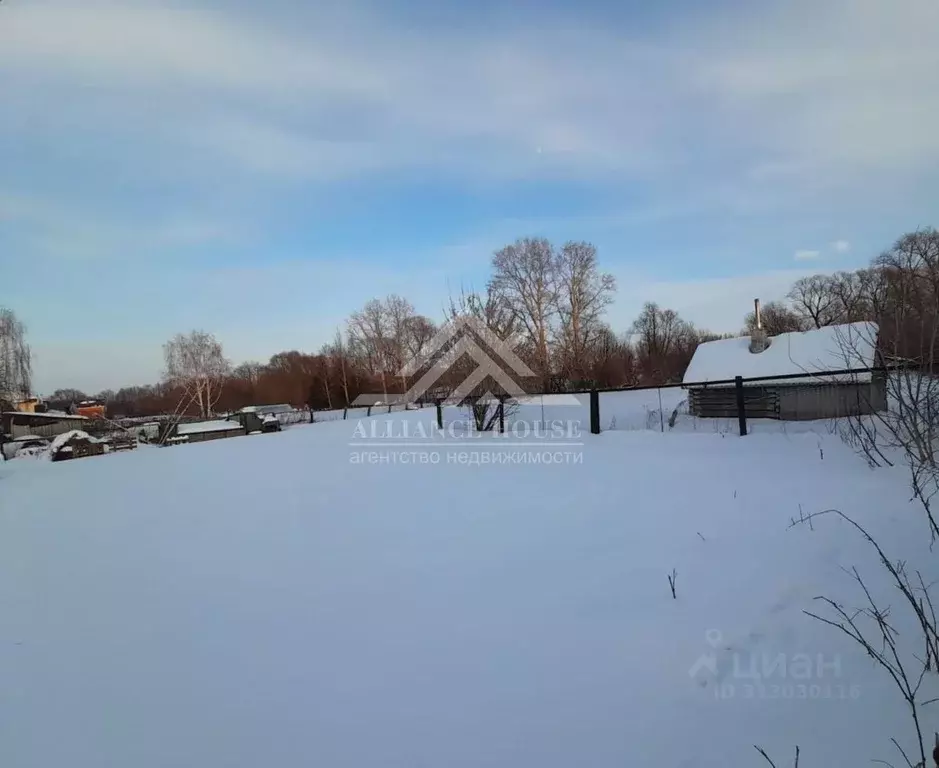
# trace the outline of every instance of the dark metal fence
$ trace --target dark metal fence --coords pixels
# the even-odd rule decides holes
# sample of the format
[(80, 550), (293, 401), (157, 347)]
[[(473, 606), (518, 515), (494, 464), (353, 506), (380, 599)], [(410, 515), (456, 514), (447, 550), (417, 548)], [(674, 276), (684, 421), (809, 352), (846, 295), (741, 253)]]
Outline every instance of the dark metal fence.
[[(525, 399), (542, 397), (546, 399), (563, 395), (580, 397), (584, 416), (589, 413), (589, 430), (593, 434), (620, 429), (655, 429), (663, 432), (675, 426), (678, 419), (690, 417), (696, 429), (707, 430), (712, 423), (717, 431), (747, 435), (755, 420), (800, 421), (822, 421), (881, 409), (863, 389), (899, 366), (888, 367), (852, 368), (750, 377), (737, 376), (718, 380), (668, 383), (644, 386), (583, 389), (565, 392), (529, 393)], [(443, 430), (445, 407), (457, 405), (440, 396), (409, 405), (401, 401), (311, 413), (311, 422), (379, 416), (410, 408), (434, 408), (438, 427)], [(506, 402), (513, 398), (499, 399), (494, 429), (504, 433), (510, 420)], [(611, 402), (602, 395), (650, 392), (651, 397), (627, 403)], [(684, 390), (688, 395), (679, 400), (674, 396), (662, 398), (670, 390)], [(886, 407), (886, 394), (882, 403)]]
[[(525, 399), (543, 398), (550, 408), (550, 397), (571, 396), (580, 398), (592, 435), (608, 430), (638, 430), (655, 429), (663, 432), (674, 427), (680, 419), (690, 419), (696, 430), (714, 429), (721, 432), (734, 431), (745, 437), (755, 420), (818, 422), (886, 409), (886, 392), (882, 380), (889, 368), (854, 368), (752, 377), (737, 377), (708, 381), (680, 382), (634, 387), (617, 387), (558, 392), (531, 393)], [(508, 420), (505, 403), (511, 398), (503, 398), (498, 405), (498, 430), (502, 433)], [(606, 396), (647, 392), (650, 397), (624, 401)], [(443, 400), (436, 400), (438, 426), (443, 427)], [(682, 390), (688, 394), (679, 400), (675, 395), (663, 398), (670, 390)], [(562, 415), (561, 408), (554, 409), (555, 415)]]
[[(733, 418), (737, 420), (739, 435), (748, 435), (748, 419), (776, 419), (785, 418), (778, 405), (780, 398), (807, 387), (822, 393), (836, 391), (831, 385), (851, 387), (870, 384), (896, 368), (874, 367), (805, 372), (755, 377), (737, 377), (719, 380), (674, 383), (650, 386), (618, 388), (599, 388), (570, 394), (590, 395), (590, 430), (592, 434), (601, 434), (601, 394), (659, 390), (659, 418), (664, 432), (664, 412), (661, 399), (661, 390), (682, 388), (689, 392), (689, 409), (693, 416), (696, 410), (695, 393), (699, 394), (697, 406), (704, 410), (700, 403), (703, 392), (708, 394), (708, 416)], [(879, 408), (879, 404), (869, 395), (856, 388), (849, 397), (839, 394), (837, 398), (830, 398), (831, 406), (827, 414), (824, 407), (818, 408), (819, 416), (807, 408), (802, 416), (795, 414), (793, 418), (808, 420), (823, 419), (854, 415)], [(859, 375), (871, 377), (862, 381)], [(886, 394), (882, 404), (886, 408)]]

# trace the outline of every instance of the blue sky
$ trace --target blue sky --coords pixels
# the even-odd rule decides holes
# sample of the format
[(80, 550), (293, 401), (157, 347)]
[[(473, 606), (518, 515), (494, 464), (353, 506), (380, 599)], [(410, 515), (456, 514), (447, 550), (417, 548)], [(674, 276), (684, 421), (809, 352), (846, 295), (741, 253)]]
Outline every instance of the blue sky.
[(799, 274), (861, 266), (904, 231), (934, 224), (939, 190), (939, 50), (933, 39), (939, 16), (936, 0), (786, 0), (759, 2), (391, 2), (378, 3), (8, 0), (0, 4), (0, 303), (13, 308), (28, 326), (39, 391), (67, 385), (89, 390), (156, 381), (162, 365), (161, 343), (177, 332), (201, 327), (216, 334), (235, 363), (291, 348), (314, 351), (367, 299), (397, 291), (437, 319), (449, 294), (484, 285), (492, 250), (523, 235), (592, 240), (620, 288), (609, 321), (623, 331), (646, 299), (673, 307), (702, 327), (736, 331), (754, 296), (777, 298)]

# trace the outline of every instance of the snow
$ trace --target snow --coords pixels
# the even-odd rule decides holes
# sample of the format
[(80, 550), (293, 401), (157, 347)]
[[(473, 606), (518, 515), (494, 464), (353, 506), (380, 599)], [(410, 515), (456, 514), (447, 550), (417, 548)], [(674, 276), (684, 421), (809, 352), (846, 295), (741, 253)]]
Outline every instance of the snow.
[(271, 404), (269, 405), (254, 405), (246, 406), (240, 409), (239, 413), (252, 413), (257, 412), (267, 414), (289, 413), (298, 410), (288, 404)]
[[(750, 336), (717, 340), (699, 345), (685, 373), (683, 381), (687, 384), (732, 379), (737, 376), (752, 378), (870, 367), (874, 365), (875, 349), (873, 344), (878, 332), (876, 323), (861, 322), (850, 324), (829, 326), (809, 331), (788, 333), (770, 338), (770, 346), (760, 353), (749, 352)], [(829, 382), (837, 380), (858, 381), (871, 379), (869, 374), (860, 374), (822, 377), (821, 381)], [(806, 384), (813, 380), (807, 379), (781, 380), (780, 384)]]
[(210, 421), (180, 424), (177, 427), (177, 435), (184, 435), (220, 431), (227, 431), (241, 429), (241, 425), (237, 421), (218, 420)]
[(78, 430), (72, 430), (56, 436), (49, 447), (48, 451), (50, 456), (53, 456), (60, 451), (66, 450), (71, 451), (71, 448), (67, 444), (74, 439), (83, 439), (92, 442), (99, 442), (84, 431)]
[[(229, 440), (115, 454), (105, 461), (0, 463), (0, 646), (2, 763), (13, 766), (209, 766), (306, 765), (344, 768), (444, 766), (448, 768), (589, 767), (747, 768), (762, 764), (752, 745), (763, 745), (779, 766), (790, 764), (797, 743), (805, 766), (844, 766), (896, 759), (891, 736), (910, 750), (912, 734), (905, 706), (889, 680), (845, 636), (803, 615), (820, 593), (860, 606), (862, 599), (841, 568), (857, 565), (879, 597), (893, 594), (863, 541), (832, 518), (788, 530), (793, 515), (840, 508), (868, 526), (891, 555), (923, 569), (926, 583), (938, 578), (924, 523), (900, 467), (872, 470), (831, 434), (726, 436), (617, 430), (581, 439), (583, 463), (469, 465), (446, 457), (452, 451), (525, 451), (515, 438), (441, 439), (439, 463), (350, 463), (350, 452), (373, 451), (356, 443), (357, 418), (290, 430), (264, 440)], [(833, 664), (806, 679), (783, 675), (777, 665), (762, 681), (748, 676), (781, 656), (791, 664), (803, 656)], [(431, 427), (433, 408), (360, 422)], [(899, 603), (890, 616), (902, 637), (915, 638)], [(677, 569), (677, 600), (672, 599), (665, 575)], [(238, 480), (276, 475), (274, 484)]]
[(21, 435), (21, 436), (12, 438), (11, 442), (15, 443), (17, 442), (38, 441), (49, 442), (49, 438), (40, 436), (32, 435)]
[(365, 417), (368, 411), (368, 407), (351, 407), (347, 409), (318, 410), (313, 412), (313, 417), (314, 423), (329, 421), (343, 420), (344, 418), (351, 419)]
[[(735, 418), (698, 418), (690, 415), (688, 405), (688, 392), (679, 385), (659, 388), (600, 392), (599, 397), (601, 431), (645, 431), (738, 434), (740, 422)], [(522, 398), (514, 413), (510, 408), (506, 417), (507, 429), (516, 421), (527, 423), (577, 422), (585, 432), (589, 430), (589, 395), (546, 395)], [(749, 432), (788, 434), (799, 432), (810, 432), (828, 435), (832, 432), (831, 420), (790, 422), (770, 419), (748, 419)], [(444, 425), (451, 421), (466, 419), (465, 410), (456, 406), (444, 406)], [(377, 418), (388, 418), (380, 413)]]

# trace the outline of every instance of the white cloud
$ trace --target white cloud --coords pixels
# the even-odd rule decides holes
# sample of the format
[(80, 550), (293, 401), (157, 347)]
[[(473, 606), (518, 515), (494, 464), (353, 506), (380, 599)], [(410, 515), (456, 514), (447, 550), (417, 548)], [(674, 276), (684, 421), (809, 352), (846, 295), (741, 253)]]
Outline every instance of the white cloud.
[[(324, 10), (306, 2), (278, 3), (278, 13), (241, 3), (199, 9), (152, 0), (29, 0), (0, 8), (0, 70), (5, 93), (0, 103), (0, 160), (6, 189), (59, 189), (64, 199), (0, 200), (0, 219), (40, 243), (42, 253), (97, 256), (105, 250), (136, 257), (141, 242), (170, 256), (183, 245), (217, 239), (238, 227), (264, 229), (266, 212), (298, 207), (292, 184), (318, 182), (329, 196), (337, 179), (370, 177), (383, 182), (409, 172), (447, 183), (524, 179), (602, 182), (573, 188), (583, 201), (605, 193), (603, 208), (580, 207), (570, 215), (574, 236), (590, 237), (611, 216), (629, 233), (668, 219), (713, 214), (770, 215), (810, 204), (808, 192), (846, 190), (825, 200), (875, 199), (939, 169), (939, 101), (925, 97), (939, 86), (939, 48), (933, 41), (939, 10), (936, 0), (775, 0), (724, 13), (694, 9), (647, 38), (630, 29), (546, 11), (533, 19), (506, 13), (499, 26), (452, 25), (428, 30), (374, 4), (363, 10)], [(705, 282), (620, 281), (620, 299), (610, 320), (624, 328), (646, 298), (674, 306), (700, 324), (727, 331), (737, 328), (755, 296), (784, 296), (791, 275)], [(143, 190), (147, 216), (124, 213), (126, 201)], [(373, 272), (358, 283), (366, 296), (380, 292)], [(507, 224), (511, 238), (542, 223)], [(353, 307), (335, 307), (334, 323)], [(831, 249), (847, 253), (848, 241), (837, 241)], [(491, 219), (478, 228), (491, 233)]]
[(793, 258), (797, 261), (804, 261), (815, 260), (820, 256), (820, 252), (817, 250), (797, 250), (794, 254)]
[(846, 253), (850, 250), (851, 246), (850, 242), (841, 238), (840, 240), (835, 241), (831, 244), (831, 248), (838, 253)]
[[(276, 18), (231, 12), (177, 8), (140, 1), (76, 3), (38, 0), (6, 8), (0, 35), (0, 64), (15, 76), (56, 80), (67, 86), (94, 84), (97, 96), (86, 107), (49, 99), (46, 107), (50, 121), (64, 109), (90, 109), (104, 122), (111, 112), (133, 112), (156, 100), (165, 114), (188, 123), (181, 136), (213, 136), (222, 114), (232, 125), (220, 134), (219, 157), (258, 173), (325, 180), (398, 165), (452, 169), (466, 174), (599, 176), (629, 173), (647, 178), (695, 166), (701, 156), (719, 156), (725, 181), (754, 167), (750, 181), (760, 183), (827, 178), (833, 182), (870, 167), (897, 170), (915, 161), (921, 168), (939, 164), (939, 103), (921, 96), (936, 89), (939, 51), (926, 31), (939, 24), (939, 6), (932, 0), (834, 0), (826, 5), (799, 0), (714, 20), (694, 16), (651, 39), (547, 14), (534, 26), (512, 21), (478, 34), (409, 28), (389, 15), (344, 10), (330, 15), (297, 4)], [(738, 164), (746, 153), (754, 162)]]

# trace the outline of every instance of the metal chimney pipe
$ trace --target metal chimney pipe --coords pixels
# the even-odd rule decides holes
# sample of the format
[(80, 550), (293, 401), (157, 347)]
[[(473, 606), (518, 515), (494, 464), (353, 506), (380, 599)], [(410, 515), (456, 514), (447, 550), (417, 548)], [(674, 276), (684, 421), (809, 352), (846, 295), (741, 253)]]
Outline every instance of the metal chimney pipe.
[(758, 330), (762, 330), (762, 326), (760, 304), (760, 299), (757, 297), (754, 301), (755, 312), (756, 328)]

